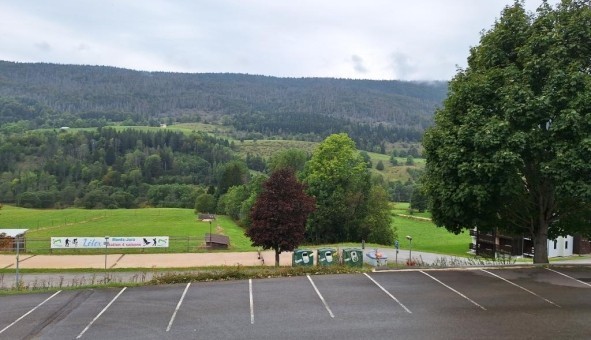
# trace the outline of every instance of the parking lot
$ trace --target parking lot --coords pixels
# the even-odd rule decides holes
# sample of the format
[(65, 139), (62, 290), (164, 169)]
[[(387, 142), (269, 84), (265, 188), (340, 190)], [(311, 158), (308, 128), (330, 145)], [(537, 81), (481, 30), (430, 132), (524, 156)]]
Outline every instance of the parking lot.
[(316, 339), (329, 337), (337, 339), (368, 338), (438, 339), (517, 338), (531, 339), (570, 338), (588, 338), (591, 334), (591, 271), (588, 267), (555, 267), (549, 268), (533, 267), (527, 268), (389, 271), (350, 275), (305, 276), (301, 277), (122, 288), (72, 290), (47, 293), (0, 297), (0, 339), (40, 338), (44, 339), (165, 338), (227, 339), (304, 338)]

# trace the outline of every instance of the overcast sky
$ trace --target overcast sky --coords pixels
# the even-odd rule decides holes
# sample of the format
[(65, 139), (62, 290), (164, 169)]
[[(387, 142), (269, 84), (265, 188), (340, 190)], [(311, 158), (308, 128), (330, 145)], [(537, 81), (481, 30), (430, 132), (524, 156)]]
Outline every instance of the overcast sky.
[[(471, 46), (478, 45), (481, 30), (490, 28), (505, 6), (514, 0), (236, 0), (15, 0), (0, 2), (0, 60), (25, 62), (47, 62), (65, 64), (104, 65), (150, 71), (247, 73), (286, 77), (329, 77), (362, 79), (449, 80), (456, 72), (457, 66), (464, 67)], [(535, 10), (542, 0), (525, 0), (527, 10)]]

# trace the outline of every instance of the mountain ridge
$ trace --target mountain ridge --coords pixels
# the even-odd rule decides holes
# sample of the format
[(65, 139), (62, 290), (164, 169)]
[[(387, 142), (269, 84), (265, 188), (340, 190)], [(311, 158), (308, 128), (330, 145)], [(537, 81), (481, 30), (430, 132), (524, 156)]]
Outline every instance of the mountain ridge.
[[(293, 78), (233, 73), (185, 73), (133, 70), (109, 66), (73, 65), (0, 61), (0, 123), (12, 123), (32, 119), (39, 128), (54, 124), (80, 126), (93, 126), (125, 121), (129, 123), (154, 125), (159, 122), (192, 122), (205, 120), (233, 126), (239, 131), (269, 136), (293, 137), (307, 133), (316, 134), (320, 139), (333, 132), (349, 132), (356, 141), (367, 140), (371, 147), (387, 142), (420, 140), (425, 129), (432, 124), (433, 113), (447, 95), (447, 83), (440, 81), (427, 82), (419, 81), (373, 80), (310, 77)], [(318, 124), (308, 132), (297, 128), (301, 121), (311, 121)]]

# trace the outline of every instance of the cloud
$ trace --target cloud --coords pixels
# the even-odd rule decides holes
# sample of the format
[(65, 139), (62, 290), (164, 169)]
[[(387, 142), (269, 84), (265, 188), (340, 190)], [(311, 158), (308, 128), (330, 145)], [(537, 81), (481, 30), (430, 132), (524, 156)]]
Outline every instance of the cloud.
[[(371, 0), (362, 3), (351, 0), (310, 0), (288, 1), (253, 0), (246, 1), (230, 0), (132, 0), (128, 1), (110, 0), (93, 1), (89, 0), (53, 0), (0, 2), (0, 11), (3, 15), (0, 26), (0, 59), (27, 62), (45, 62), (104, 65), (153, 71), (200, 72), (231, 72), (296, 77), (323, 77), (414, 80), (449, 79), (457, 72), (456, 65), (464, 66), (471, 46), (478, 45), (481, 30), (490, 28), (505, 6), (514, 0), (447, 0), (423, 0), (411, 1)], [(525, 0), (526, 8), (533, 10), (543, 0)]]
[(364, 66), (364, 62), (362, 58), (360, 56), (356, 55), (352, 55), (351, 58), (351, 62), (352, 60), (354, 70), (358, 73), (362, 73), (363, 74), (368, 73), (368, 69)]
[(35, 43), (34, 46), (38, 49), (45, 52), (49, 51), (52, 49), (50, 44), (49, 43), (45, 41), (40, 41), (42, 42)]
[(391, 54), (391, 62), (390, 67), (391, 65), (393, 75), (395, 79), (412, 79), (414, 74), (415, 74), (416, 68), (411, 61), (408, 55), (399, 52), (395, 52)]

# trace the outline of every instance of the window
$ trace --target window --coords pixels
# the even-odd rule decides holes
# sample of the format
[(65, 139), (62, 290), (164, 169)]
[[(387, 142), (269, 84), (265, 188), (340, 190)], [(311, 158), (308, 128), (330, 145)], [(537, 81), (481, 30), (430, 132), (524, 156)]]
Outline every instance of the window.
[(554, 250), (558, 249), (557, 248), (557, 240), (554, 240), (553, 247)]
[(565, 243), (565, 249), (568, 249), (568, 240), (566, 240)]

